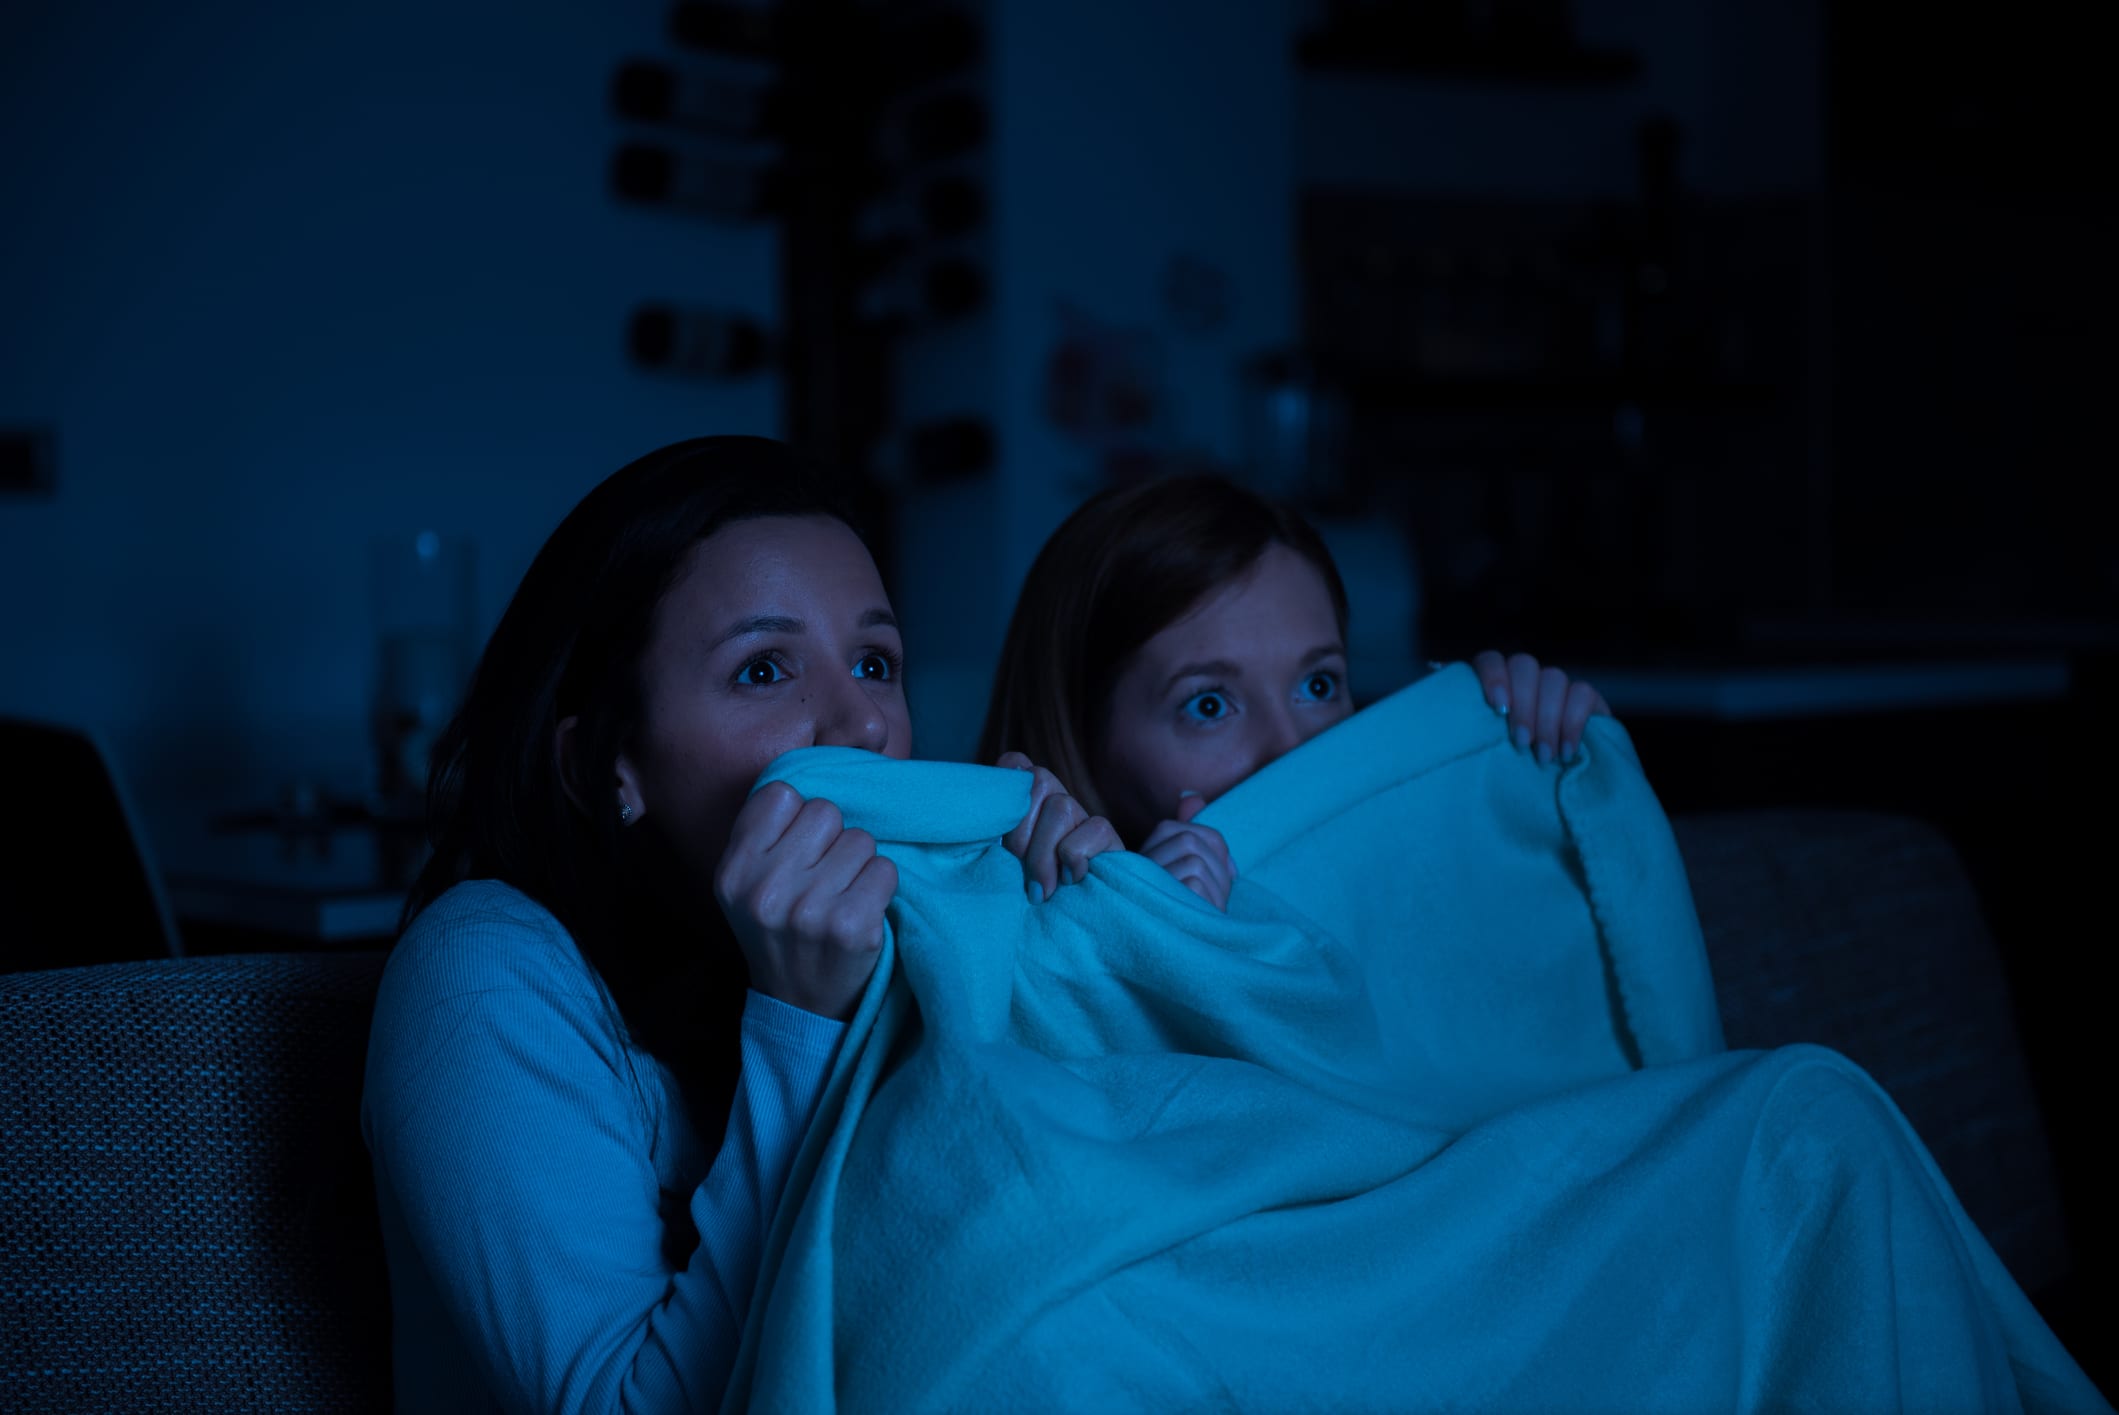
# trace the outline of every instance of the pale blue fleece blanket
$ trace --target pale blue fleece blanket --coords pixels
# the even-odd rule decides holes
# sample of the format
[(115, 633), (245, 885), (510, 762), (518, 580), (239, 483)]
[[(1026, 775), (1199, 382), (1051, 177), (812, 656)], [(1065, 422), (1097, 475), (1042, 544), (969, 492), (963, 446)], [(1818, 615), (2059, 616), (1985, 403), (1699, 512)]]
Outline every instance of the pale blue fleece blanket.
[(818, 748), (788, 755), (767, 771), (875, 833), (901, 871), (883, 960), (851, 1026), (772, 1229), (728, 1410), (1404, 1411), (1409, 1410), (2107, 1409), (2013, 1284), (1890, 1101), (1851, 1063), (1818, 1048), (1724, 1054), (1695, 916), (1667, 824), (1616, 723), (1596, 721), (1577, 766), (1544, 768), (1512, 749), (1465, 668), (1418, 683), (1292, 753), (1209, 807), (1241, 871), (1225, 915), (1135, 855), (1100, 856), (1088, 881), (1033, 907), (998, 837), (1024, 814), (1024, 774)]

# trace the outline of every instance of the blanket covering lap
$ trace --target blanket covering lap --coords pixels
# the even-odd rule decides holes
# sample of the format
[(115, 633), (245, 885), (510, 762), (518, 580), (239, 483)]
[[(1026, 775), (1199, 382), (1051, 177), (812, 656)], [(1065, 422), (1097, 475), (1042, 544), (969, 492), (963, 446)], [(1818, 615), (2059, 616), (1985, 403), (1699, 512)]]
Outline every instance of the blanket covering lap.
[(1207, 808), (1239, 869), (1225, 915), (1137, 855), (1111, 853), (1041, 906), (1024, 899), (1021, 866), (997, 842), (1028, 808), (1024, 773), (818, 747), (787, 754), (762, 776), (834, 801), (900, 868), (881, 962), (851, 1024), (775, 1219), (725, 1409), (769, 1411), (2110, 1410), (2008, 1275), (1892, 1102), (1857, 1066), (1820, 1047), (1725, 1053), (1697, 921), (1669, 826), (1618, 723), (1596, 718), (1574, 766), (1540, 766), (1510, 745), (1469, 670), (1458, 665), (1385, 699), (1270, 765)]

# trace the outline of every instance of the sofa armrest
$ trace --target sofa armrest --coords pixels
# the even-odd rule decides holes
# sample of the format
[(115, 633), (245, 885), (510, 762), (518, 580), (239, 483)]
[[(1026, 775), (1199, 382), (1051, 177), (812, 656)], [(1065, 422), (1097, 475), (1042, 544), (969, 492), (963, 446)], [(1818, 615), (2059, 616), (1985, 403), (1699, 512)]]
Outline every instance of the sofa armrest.
[(1966, 1209), (2026, 1291), (2035, 1294), (2066, 1274), (2070, 1257), (2053, 1163), (2039, 1106), (2023, 1055), (2004, 971), (1972, 886), (1955, 851), (1936, 829), (1910, 817), (1854, 811), (1794, 809), (1703, 813), (1676, 817), (1672, 825), (1693, 886), (1729, 1047), (1746, 1049), (1809, 1041), (1833, 1048), (1862, 1066), (1890, 1093), (1928, 1146)]

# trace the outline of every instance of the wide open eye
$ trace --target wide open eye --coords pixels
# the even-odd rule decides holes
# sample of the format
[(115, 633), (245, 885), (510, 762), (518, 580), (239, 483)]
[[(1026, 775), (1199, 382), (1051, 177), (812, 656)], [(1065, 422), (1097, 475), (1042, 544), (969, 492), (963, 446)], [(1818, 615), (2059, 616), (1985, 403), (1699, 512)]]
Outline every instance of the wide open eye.
[(1313, 701), (1331, 701), (1339, 695), (1341, 688), (1339, 676), (1332, 671), (1318, 670), (1307, 676), (1302, 684), (1301, 696)]
[(880, 651), (867, 654), (854, 664), (853, 675), (857, 678), (875, 681), (889, 681), (895, 679), (901, 671), (901, 662), (892, 655)]
[(1234, 708), (1223, 688), (1210, 688), (1195, 694), (1184, 702), (1180, 708), (1181, 714), (1192, 720), (1200, 722), (1216, 722), (1224, 720), (1233, 713)]

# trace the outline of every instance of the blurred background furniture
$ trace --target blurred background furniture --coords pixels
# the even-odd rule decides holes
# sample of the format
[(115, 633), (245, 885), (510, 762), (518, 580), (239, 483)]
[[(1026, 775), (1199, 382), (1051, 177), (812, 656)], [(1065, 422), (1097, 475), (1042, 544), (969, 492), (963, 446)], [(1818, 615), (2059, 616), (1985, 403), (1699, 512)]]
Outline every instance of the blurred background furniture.
[[(0, 1371), (0, 1408), (97, 1411), (146, 1405), (167, 1410), (379, 1409), (388, 1389), (387, 1290), (356, 1115), (367, 1025), (384, 953), (313, 953), (159, 960), (0, 976)], [(1875, 812), (1783, 810), (1697, 813), (1674, 818), (1712, 961), (1729, 1043), (1740, 1048), (1812, 1040), (1838, 1049), (1866, 1068), (1897, 1098), (1977, 1223), (2080, 1361), (2111, 1390), (2109, 1304), (2081, 1270), (2047, 1144), (2047, 1118), (2025, 1062), (2001, 959), (1961, 860), (1932, 826)]]
[(92, 733), (64, 724), (0, 716), (0, 759), (8, 763), (0, 813), (0, 970), (29, 970), (85, 963), (170, 957), (182, 951), (159, 874), (115, 763)]

